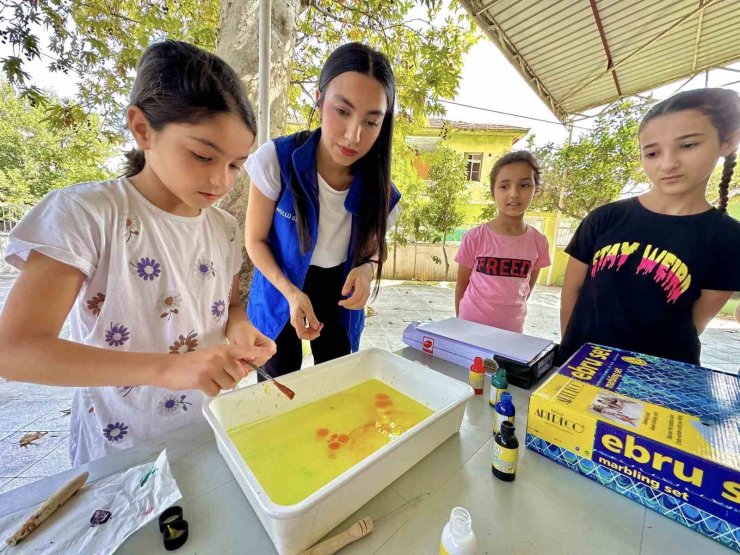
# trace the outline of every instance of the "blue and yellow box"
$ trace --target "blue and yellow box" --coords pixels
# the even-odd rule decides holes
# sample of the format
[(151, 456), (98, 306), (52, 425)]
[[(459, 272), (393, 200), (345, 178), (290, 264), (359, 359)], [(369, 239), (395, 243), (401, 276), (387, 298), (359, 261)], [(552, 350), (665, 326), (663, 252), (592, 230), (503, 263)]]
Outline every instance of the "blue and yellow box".
[(693, 365), (587, 343), (532, 394), (529, 406), (526, 441), (527, 447), (735, 550), (740, 552), (740, 378)]

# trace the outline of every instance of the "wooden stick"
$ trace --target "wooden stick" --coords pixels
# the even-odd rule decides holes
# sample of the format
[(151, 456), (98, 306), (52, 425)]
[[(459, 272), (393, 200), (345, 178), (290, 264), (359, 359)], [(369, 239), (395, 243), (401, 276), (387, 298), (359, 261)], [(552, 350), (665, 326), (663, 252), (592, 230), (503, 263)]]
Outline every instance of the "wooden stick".
[(368, 535), (373, 531), (373, 522), (371, 518), (368, 517), (356, 522), (346, 530), (314, 546), (308, 550), (301, 553), (300, 555), (332, 555), (347, 545)]
[(69, 500), (87, 481), (89, 473), (85, 472), (68, 482), (60, 489), (45, 501), (37, 511), (33, 513), (17, 531), (5, 541), (10, 545), (15, 545), (20, 542), (36, 529), (36, 528)]
[(240, 359), (252, 368), (266, 380), (271, 382), (287, 397), (291, 400), (295, 397), (295, 392), (291, 389), (284, 385), (280, 383), (271, 376), (261, 367), (255, 365), (249, 362), (244, 359)]

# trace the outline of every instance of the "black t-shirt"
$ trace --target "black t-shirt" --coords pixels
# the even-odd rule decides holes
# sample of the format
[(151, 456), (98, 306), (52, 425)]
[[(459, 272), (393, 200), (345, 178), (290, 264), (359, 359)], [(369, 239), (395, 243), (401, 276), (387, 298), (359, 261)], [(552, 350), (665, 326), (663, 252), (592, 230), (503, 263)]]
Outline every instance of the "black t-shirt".
[(583, 220), (565, 251), (578, 260), (590, 266), (562, 341), (560, 355), (561, 363), (585, 342), (592, 342), (699, 365), (700, 343), (692, 318), (692, 307), (703, 290), (740, 291), (740, 222), (715, 209), (691, 216), (670, 216), (649, 211), (635, 198), (614, 202), (596, 209)]

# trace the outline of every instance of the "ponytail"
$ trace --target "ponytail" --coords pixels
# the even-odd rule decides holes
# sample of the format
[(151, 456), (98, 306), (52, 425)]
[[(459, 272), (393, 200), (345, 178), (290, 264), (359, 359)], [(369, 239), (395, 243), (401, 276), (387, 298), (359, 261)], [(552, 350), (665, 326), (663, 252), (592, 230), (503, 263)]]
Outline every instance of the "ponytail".
[(144, 151), (139, 149), (133, 149), (124, 153), (125, 161), (123, 169), (125, 177), (132, 177), (143, 171), (145, 164), (145, 158)]

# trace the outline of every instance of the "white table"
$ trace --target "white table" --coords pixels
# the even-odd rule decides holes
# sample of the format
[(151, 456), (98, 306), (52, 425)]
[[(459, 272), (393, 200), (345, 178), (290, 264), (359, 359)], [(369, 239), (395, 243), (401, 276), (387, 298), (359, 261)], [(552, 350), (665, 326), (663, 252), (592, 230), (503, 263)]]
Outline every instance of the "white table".
[[(369, 515), (376, 521), (373, 534), (341, 551), (345, 554), (438, 554), (440, 534), (452, 508), (461, 505), (471, 512), (480, 554), (692, 554), (729, 554), (733, 551), (523, 447), (529, 391), (510, 387), (517, 411), (516, 424), (520, 447), (516, 481), (508, 483), (497, 480), (490, 471), (493, 409), (488, 406), (488, 385), (484, 394), (469, 400), (460, 434), (452, 437), (331, 532), (337, 533), (358, 519)], [(175, 433), (160, 441), (147, 443), (86, 465), (92, 481), (155, 458), (166, 447), (171, 467), (183, 496), (181, 503), (190, 528), (190, 538), (177, 554), (190, 554), (275, 553), (271, 542), (217, 450), (214, 437), (206, 423)], [(0, 516), (42, 501), (80, 469), (76, 469), (40, 481), (0, 496)], [(128, 539), (116, 554), (166, 553), (155, 520)], [(406, 347), (397, 353), (455, 378), (467, 381), (467, 370)]]

